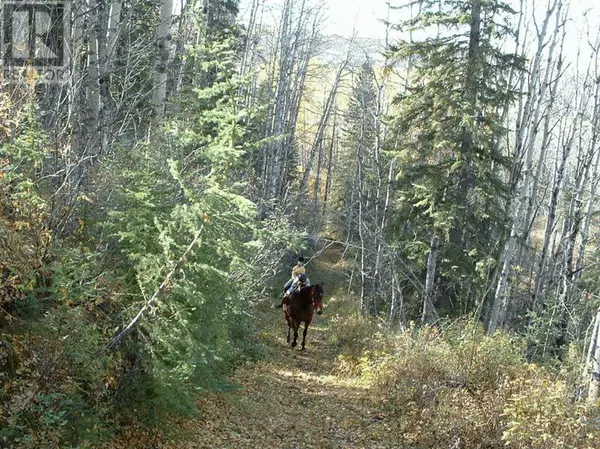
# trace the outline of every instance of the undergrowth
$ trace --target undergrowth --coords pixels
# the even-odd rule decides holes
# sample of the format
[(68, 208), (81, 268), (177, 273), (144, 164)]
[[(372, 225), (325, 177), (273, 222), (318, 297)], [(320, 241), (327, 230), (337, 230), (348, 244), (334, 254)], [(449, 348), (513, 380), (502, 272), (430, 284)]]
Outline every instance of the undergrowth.
[(374, 400), (380, 403), (387, 417), (398, 425), (408, 447), (427, 448), (451, 447), (460, 448), (600, 448), (600, 414), (597, 409), (583, 401), (574, 401), (572, 396), (577, 387), (568, 364), (559, 369), (554, 364), (542, 365), (528, 363), (525, 358), (526, 345), (523, 339), (499, 332), (492, 337), (486, 336), (482, 328), (469, 322), (453, 323), (442, 332), (435, 328), (410, 326), (405, 332), (391, 333), (373, 319), (356, 314), (336, 315), (331, 321), (330, 349), (338, 354), (334, 373), (340, 376), (357, 377), (371, 386)]

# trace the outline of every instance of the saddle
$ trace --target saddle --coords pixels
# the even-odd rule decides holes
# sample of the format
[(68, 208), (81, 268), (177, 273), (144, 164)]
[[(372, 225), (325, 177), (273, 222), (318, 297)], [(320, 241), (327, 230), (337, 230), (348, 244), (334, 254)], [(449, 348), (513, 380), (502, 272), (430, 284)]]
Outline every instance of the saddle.
[(291, 298), (303, 288), (307, 286), (309, 284), (305, 281), (299, 281), (294, 289), (289, 296), (285, 294), (282, 298), (281, 304), (277, 307), (281, 308), (283, 305), (287, 305), (291, 304)]

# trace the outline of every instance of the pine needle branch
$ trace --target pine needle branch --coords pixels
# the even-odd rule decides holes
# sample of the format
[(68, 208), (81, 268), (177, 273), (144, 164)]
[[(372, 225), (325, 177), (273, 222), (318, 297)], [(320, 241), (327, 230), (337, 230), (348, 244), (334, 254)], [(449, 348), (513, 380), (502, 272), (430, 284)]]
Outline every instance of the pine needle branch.
[(121, 344), (123, 340), (131, 331), (144, 314), (158, 298), (163, 292), (185, 260), (186, 257), (192, 249), (198, 240), (204, 227), (202, 225), (199, 230), (196, 232), (192, 241), (172, 269), (167, 275), (156, 291), (154, 292), (152, 296), (144, 305), (128, 325), (120, 332), (111, 339), (108, 345), (108, 350), (113, 350)]

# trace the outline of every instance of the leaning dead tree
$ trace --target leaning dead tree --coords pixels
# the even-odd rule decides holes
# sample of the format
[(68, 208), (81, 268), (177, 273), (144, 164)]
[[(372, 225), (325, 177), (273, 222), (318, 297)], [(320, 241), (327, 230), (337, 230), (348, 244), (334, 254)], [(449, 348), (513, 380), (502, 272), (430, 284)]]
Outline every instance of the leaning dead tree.
[(152, 296), (148, 299), (129, 323), (109, 341), (108, 349), (112, 350), (117, 348), (123, 341), (128, 334), (134, 329), (137, 324), (143, 317), (147, 310), (154, 305), (159, 298), (165, 291), (172, 282), (174, 278), (182, 267), (188, 255), (197, 244), (202, 234), (203, 228), (202, 225), (194, 235), (191, 242), (177, 261), (173, 265), (159, 286), (155, 291)]

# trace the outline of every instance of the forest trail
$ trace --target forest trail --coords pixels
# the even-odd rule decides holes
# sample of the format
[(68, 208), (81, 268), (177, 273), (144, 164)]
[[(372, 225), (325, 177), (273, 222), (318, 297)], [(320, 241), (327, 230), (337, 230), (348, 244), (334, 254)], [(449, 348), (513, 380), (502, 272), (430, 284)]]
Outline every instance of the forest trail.
[[(268, 352), (263, 359), (238, 368), (230, 380), (240, 388), (232, 393), (207, 394), (199, 401), (200, 417), (185, 424), (186, 441), (176, 449), (209, 448), (275, 448), (288, 449), (311, 448), (398, 448), (400, 439), (394, 437), (398, 426), (386, 420), (381, 398), (376, 397), (365, 380), (339, 372), (336, 348), (328, 342), (336, 315), (347, 313), (347, 302), (330, 283), (331, 293), (325, 296), (325, 309), (323, 315), (315, 317), (308, 331), (305, 353), (298, 348), (291, 348), (285, 341), (287, 329), (282, 310), (270, 308), (275, 301), (265, 302), (257, 312), (261, 330), (258, 337)], [(318, 269), (322, 274), (335, 273), (330, 264), (321, 258)], [(311, 272), (317, 272), (317, 267), (313, 266)]]
[(378, 398), (372, 396), (367, 384), (359, 379), (337, 375), (335, 368), (336, 355), (327, 348), (327, 332), (331, 322), (326, 316), (321, 316), (309, 327), (306, 352), (286, 346), (282, 311), (270, 314), (278, 329), (277, 336), (272, 332), (261, 335), (268, 347), (269, 353), (264, 360), (243, 366), (237, 370), (232, 380), (240, 386), (240, 390), (227, 394), (209, 394), (202, 398), (200, 406), (201, 416), (186, 425), (191, 439), (179, 448), (385, 448), (398, 447), (391, 437), (393, 433), (378, 405)]

